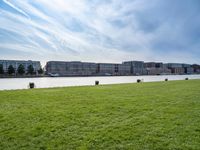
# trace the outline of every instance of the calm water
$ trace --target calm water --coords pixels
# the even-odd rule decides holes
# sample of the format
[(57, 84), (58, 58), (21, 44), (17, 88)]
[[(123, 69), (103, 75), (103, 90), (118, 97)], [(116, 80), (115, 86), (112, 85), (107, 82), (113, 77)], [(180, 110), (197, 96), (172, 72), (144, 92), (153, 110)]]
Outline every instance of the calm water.
[(27, 89), (28, 87), (29, 82), (34, 82), (36, 86), (36, 88), (58, 87), (71, 86), (77, 86), (90, 85), (94, 85), (94, 84), (97, 79), (100, 83), (101, 84), (108, 84), (127, 83), (134, 83), (138, 80), (136, 79), (143, 79), (144, 83), (145, 82), (164, 81), (166, 77), (167, 78), (170, 80), (184, 80), (185, 78), (194, 79), (200, 79), (200, 75), (170, 75), (166, 76), (130, 76), (110, 77), (59, 77), (55, 78), (51, 77), (39, 78), (24, 78), (4, 79), (0, 79), (0, 90), (22, 89)]

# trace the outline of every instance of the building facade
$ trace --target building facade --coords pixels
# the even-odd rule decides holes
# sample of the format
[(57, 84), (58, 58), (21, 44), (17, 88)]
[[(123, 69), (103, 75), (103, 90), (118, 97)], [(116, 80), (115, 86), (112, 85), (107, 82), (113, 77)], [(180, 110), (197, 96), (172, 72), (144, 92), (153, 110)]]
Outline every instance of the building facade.
[(130, 75), (131, 73), (131, 66), (126, 64), (120, 64), (104, 63), (98, 63), (97, 66), (97, 75)]
[(146, 62), (145, 64), (144, 62), (145, 69), (146, 67), (147, 75), (162, 75), (171, 74), (171, 70), (166, 67), (163, 63), (159, 62)]
[(191, 65), (192, 69), (193, 67), (194, 73), (199, 74), (200, 74), (200, 65), (196, 64)]
[(97, 73), (96, 71), (97, 75), (114, 75), (117, 71), (117, 65), (109, 63), (98, 63), (97, 66)]
[(46, 65), (46, 70), (47, 74), (59, 74), (61, 76), (88, 76), (95, 75), (96, 73), (96, 68), (97, 68), (95, 63), (82, 62), (78, 61), (67, 62), (61, 61), (48, 61)]
[(159, 62), (145, 62), (144, 65), (145, 68), (163, 68), (163, 63)]
[(193, 67), (192, 66), (187, 64), (173, 63), (164, 64), (161, 62), (149, 62), (145, 63), (142, 61), (128, 61), (121, 63), (123, 64), (107, 63), (94, 63), (88, 62), (72, 61), (68, 62), (62, 61), (48, 61), (46, 67), (47, 74), (59, 74), (59, 76), (93, 76), (97, 75), (104, 76), (117, 76), (124, 75), (122, 76), (129, 75), (159, 75), (180, 74), (191, 74), (195, 71), (194, 67), (196, 68), (196, 72), (198, 67), (197, 65)]
[(167, 65), (168, 69), (170, 69), (172, 74), (180, 75), (185, 74), (185, 70), (183, 66), (183, 64), (179, 63), (168, 63)]
[(167, 68), (146, 68), (147, 72), (147, 75), (170, 75), (171, 74), (171, 70)]
[(128, 65), (130, 65), (131, 69), (130, 73), (131, 71), (131, 75), (146, 75), (147, 73), (145, 68), (144, 67), (144, 62), (142, 61), (125, 61), (127, 62), (123, 62), (123, 64)]
[(11, 64), (15, 70), (15, 73), (17, 73), (17, 68), (18, 70), (19, 65), (23, 65), (25, 70), (25, 73), (29, 72), (28, 71), (28, 66), (31, 65), (32, 65), (35, 73), (38, 74), (38, 71), (41, 67), (40, 61), (34, 61), (30, 60), (26, 61), (22, 60), (0, 60), (0, 64), (1, 64), (3, 65), (3, 69), (5, 73), (8, 73), (8, 68)]
[[(102, 75), (104, 76), (109, 75), (113, 76), (122, 75), (122, 76), (129, 75), (155, 75), (176, 74), (192, 74), (194, 73), (199, 74), (200, 72), (200, 65), (194, 64), (195, 65), (176, 63), (172, 63), (164, 64), (161, 62), (148, 62), (144, 63), (143, 61), (127, 61), (120, 64), (110, 63), (94, 63), (90, 62), (72, 61), (48, 61), (45, 67), (46, 69), (46, 74), (58, 74), (58, 76), (89, 76)], [(10, 65), (12, 65), (15, 71), (15, 75), (17, 75), (17, 70), (19, 66), (19, 65), (23, 65), (25, 73), (28, 73), (28, 66), (32, 65), (35, 73), (38, 74), (38, 72), (41, 68), (41, 65), (39, 61), (35, 61), (27, 60), (29, 61), (15, 60), (0, 60), (0, 63), (3, 67), (3, 73), (5, 76), (8, 72), (8, 69)]]

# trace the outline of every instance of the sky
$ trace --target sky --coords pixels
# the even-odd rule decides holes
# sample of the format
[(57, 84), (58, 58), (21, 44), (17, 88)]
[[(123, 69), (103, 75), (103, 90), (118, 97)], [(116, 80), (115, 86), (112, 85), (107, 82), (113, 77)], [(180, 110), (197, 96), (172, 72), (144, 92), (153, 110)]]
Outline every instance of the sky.
[(110, 62), (117, 63), (128, 60), (158, 61), (167, 62), (194, 63), (200, 64), (200, 0), (0, 0), (0, 59), (10, 59), (39, 60), (43, 64), (47, 61), (55, 60), (68, 61)]

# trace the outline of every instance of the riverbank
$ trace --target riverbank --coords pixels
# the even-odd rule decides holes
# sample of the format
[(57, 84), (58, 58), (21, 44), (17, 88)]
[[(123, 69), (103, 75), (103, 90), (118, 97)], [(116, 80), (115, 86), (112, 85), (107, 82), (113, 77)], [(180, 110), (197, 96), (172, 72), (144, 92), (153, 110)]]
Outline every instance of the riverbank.
[(11, 75), (0, 75), (0, 80), (2, 77), (2, 79), (6, 78), (4, 79), (9, 78), (7, 79), (12, 78), (35, 78), (48, 77), (47, 75), (20, 75), (22, 76), (18, 75), (19, 76)]
[(51, 77), (31, 78), (14, 78), (4, 79), (0, 79), (0, 90), (4, 90), (23, 89), (27, 89), (30, 82), (35, 84), (37, 88), (41, 88), (58, 87), (80, 86), (90, 85), (94, 85), (95, 81), (99, 81), (100, 85), (109, 84), (131, 83), (136, 83), (138, 79), (142, 80), (144, 82), (150, 82), (165, 81), (165, 79), (168, 79), (169, 81), (174, 80), (185, 80), (187, 77), (189, 80), (194, 79), (200, 79), (200, 75), (171, 75), (165, 76), (167, 75), (164, 75), (160, 76), (117, 76), (97, 77)]
[(198, 149), (200, 146), (200, 120), (199, 116), (200, 112), (200, 80), (157, 82), (149, 83), (94, 86), (59, 88), (24, 90), (6, 91), (0, 91), (0, 147), (5, 150), (20, 149), (112, 149)]
[[(95, 75), (85, 76), (87, 75), (83, 76), (84, 75), (80, 76), (82, 75), (72, 76), (58, 76), (42, 75), (21, 75), (23, 76), (17, 75), (19, 76), (11, 75), (0, 75), (0, 79), (6, 78), (10, 79), (8, 78), (35, 78), (50, 77), (57, 78), (61, 77), (59, 78), (68, 77), (123, 77), (125, 76), (123, 75)], [(184, 76), (189, 75), (187, 76), (196, 75), (200, 75), (200, 74), (165, 74), (161, 75), (127, 75), (124, 77), (128, 76), (136, 76), (134, 77), (141, 76), (167, 76), (165, 75), (169, 76), (173, 76), (177, 75)]]

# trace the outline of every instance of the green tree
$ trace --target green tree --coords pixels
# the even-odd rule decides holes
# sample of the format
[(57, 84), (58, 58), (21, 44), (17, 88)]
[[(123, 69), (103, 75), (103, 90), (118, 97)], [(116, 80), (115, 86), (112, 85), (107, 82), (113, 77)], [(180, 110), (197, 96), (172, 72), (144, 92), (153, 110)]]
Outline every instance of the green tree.
[(18, 67), (17, 72), (21, 75), (23, 75), (25, 73), (25, 69), (23, 65), (21, 63)]
[(15, 71), (15, 70), (13, 66), (11, 65), (9, 65), (8, 70), (8, 74), (10, 74), (10, 75), (16, 72)]
[(28, 68), (28, 74), (32, 74), (31, 75), (34, 73), (34, 69), (32, 65), (29, 65)]
[(42, 68), (40, 66), (40, 69), (38, 71), (39, 74), (43, 74), (43, 72), (44, 72)]
[(0, 64), (0, 74), (4, 74), (4, 71), (3, 66), (4, 65)]

